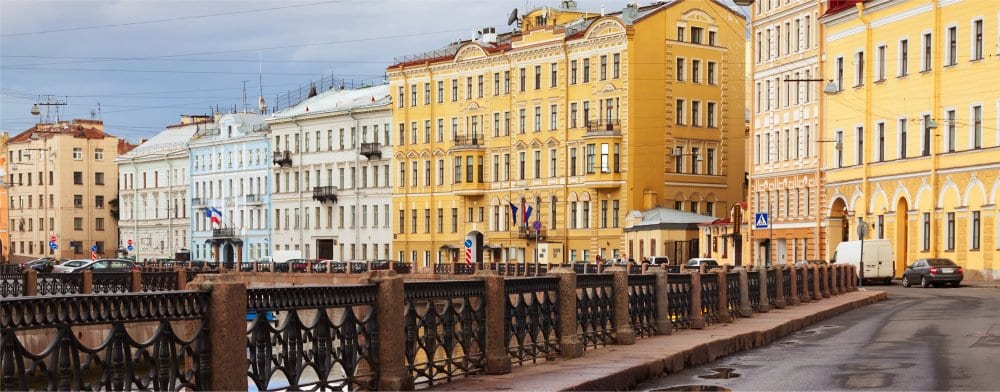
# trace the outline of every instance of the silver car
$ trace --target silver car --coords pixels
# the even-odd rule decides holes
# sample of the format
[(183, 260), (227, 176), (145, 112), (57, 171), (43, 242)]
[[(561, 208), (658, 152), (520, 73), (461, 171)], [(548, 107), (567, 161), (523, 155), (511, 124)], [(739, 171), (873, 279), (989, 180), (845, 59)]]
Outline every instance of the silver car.
[(79, 268), (92, 263), (92, 260), (82, 259), (76, 260), (70, 260), (58, 265), (53, 267), (52, 272), (57, 273), (70, 273), (75, 271)]

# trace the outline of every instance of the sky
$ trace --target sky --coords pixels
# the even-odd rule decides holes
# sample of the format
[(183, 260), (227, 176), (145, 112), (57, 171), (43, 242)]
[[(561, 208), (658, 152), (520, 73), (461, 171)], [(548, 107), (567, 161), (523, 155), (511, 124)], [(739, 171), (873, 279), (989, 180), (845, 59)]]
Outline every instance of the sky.
[[(498, 32), (510, 31), (506, 24), (510, 10), (560, 5), (558, 0), (503, 1), (497, 0), (334, 0), (271, 1), (211, 0), (194, 1), (160, 0), (91, 1), (87, 0), (4, 0), (0, 2), (0, 129), (14, 135), (43, 120), (55, 121), (57, 107), (60, 119), (97, 118), (104, 120), (106, 132), (133, 142), (152, 136), (180, 120), (180, 114), (208, 114), (217, 107), (224, 112), (243, 108), (245, 86), (247, 106), (253, 109), (262, 90), (269, 107), (274, 104), (276, 95), (301, 88), (325, 76), (345, 80), (346, 86), (383, 81), (385, 69), (395, 58), (436, 49), (456, 40), (472, 38), (476, 29), (495, 26)], [(577, 0), (578, 8), (598, 11), (603, 7), (610, 12), (620, 10), (628, 0)], [(65, 106), (41, 106), (42, 116), (31, 116), (32, 104), (39, 102), (65, 102)]]

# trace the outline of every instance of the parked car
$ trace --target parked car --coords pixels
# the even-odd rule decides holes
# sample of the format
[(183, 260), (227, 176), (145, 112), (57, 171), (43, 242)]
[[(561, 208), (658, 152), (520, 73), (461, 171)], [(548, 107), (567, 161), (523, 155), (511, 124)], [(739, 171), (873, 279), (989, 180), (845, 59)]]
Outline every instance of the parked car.
[(669, 265), (670, 261), (669, 257), (665, 256), (650, 256), (647, 258), (647, 262), (651, 265)]
[(88, 269), (94, 273), (101, 273), (124, 272), (138, 271), (138, 267), (130, 260), (116, 259), (99, 259), (97, 260), (72, 260), (55, 267), (53, 272), (71, 273), (81, 272)]
[(298, 258), (296, 259), (290, 259), (286, 261), (287, 268), (291, 268), (291, 272), (307, 272), (308, 265), (309, 259)]
[(794, 266), (798, 267), (802, 267), (812, 265), (816, 265), (820, 266), (828, 264), (828, 262), (824, 260), (800, 260), (794, 262)]
[[(53, 268), (60, 263), (53, 258), (46, 257), (30, 261), (21, 265), (23, 269), (32, 269), (38, 272), (52, 272)], [(66, 261), (66, 259), (62, 259), (62, 261)]]
[(929, 258), (927, 259), (919, 259), (908, 267), (904, 272), (901, 283), (902, 287), (909, 287), (914, 284), (920, 284), (920, 286), (925, 288), (930, 286), (939, 287), (945, 284), (949, 284), (955, 287), (959, 286), (964, 276), (963, 268), (949, 259), (941, 258)]
[[(889, 240), (861, 240), (857, 241), (846, 241), (839, 243), (834, 254), (834, 263), (853, 265), (857, 268), (859, 281), (863, 276), (864, 281), (877, 280), (889, 285), (895, 274), (895, 261), (892, 246)], [(860, 269), (863, 262), (864, 269)]]
[(274, 265), (273, 267), (272, 258), (268, 256), (259, 258), (256, 262), (257, 264), (257, 271), (273, 271)]
[(709, 258), (691, 258), (684, 264), (684, 269), (698, 269), (704, 264), (706, 271), (720, 266), (716, 260)]

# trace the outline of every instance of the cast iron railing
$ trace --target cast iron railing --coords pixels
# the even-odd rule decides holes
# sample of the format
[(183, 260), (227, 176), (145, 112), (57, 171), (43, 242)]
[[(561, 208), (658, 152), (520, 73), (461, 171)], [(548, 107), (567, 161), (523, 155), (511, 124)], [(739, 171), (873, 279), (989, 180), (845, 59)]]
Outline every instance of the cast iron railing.
[(131, 291), (132, 276), (132, 272), (98, 272), (92, 274), (92, 292), (98, 294), (126, 293)]
[(528, 363), (536, 363), (538, 359), (554, 358), (559, 353), (558, 300), (559, 277), (536, 277), (534, 278), (514, 278), (505, 280), (506, 303), (505, 308), (505, 339), (513, 365), (522, 365)]
[(766, 292), (768, 303), (770, 309), (774, 309), (776, 305), (776, 272), (774, 268), (770, 268), (766, 270)]
[(454, 273), (460, 275), (470, 275), (474, 274), (476, 269), (473, 264), (459, 263), (454, 263)]
[(585, 350), (613, 343), (613, 333), (616, 327), (613, 315), (613, 274), (589, 274), (576, 276), (578, 297), (577, 314), (578, 334)]
[(834, 287), (834, 278), (832, 272), (831, 274), (832, 268), (828, 268), (825, 275), (827, 284), (827, 290), (832, 292), (832, 287)]
[(430, 282), (405, 282), (404, 316), (406, 339), (406, 365), (417, 386), (429, 386), (451, 381), (455, 378), (478, 373), (483, 370), (486, 331), (484, 302), (485, 288), (483, 281), (430, 281)]
[(717, 311), (718, 307), (719, 291), (719, 284), (717, 275), (713, 274), (703, 274), (701, 277), (701, 298), (702, 314), (706, 324), (719, 323), (719, 316)]
[(812, 268), (806, 268), (807, 273), (806, 276), (807, 281), (806, 286), (808, 289), (809, 296), (811, 297), (815, 296), (815, 270)]
[(668, 274), (668, 314), (674, 329), (690, 328), (691, 308), (690, 296), (691, 290), (691, 274)]
[(791, 304), (792, 293), (791, 290), (791, 279), (790, 270), (786, 268), (786, 269), (782, 271), (782, 293), (785, 300), (787, 304)]
[(629, 314), (632, 328), (637, 337), (646, 337), (656, 335), (656, 296), (655, 298), (656, 279), (656, 275), (628, 275), (628, 292)]
[[(207, 389), (209, 356), (207, 318), (210, 293), (204, 292), (175, 291), (171, 292), (104, 295), (81, 295), (11, 298), (2, 300), (4, 317), (0, 317), (0, 372), (0, 390), (200, 390)], [(73, 327), (105, 325), (106, 337), (91, 341), (88, 334), (77, 334)], [(40, 338), (41, 351), (24, 346), (35, 339), (26, 337)], [(182, 320), (191, 324), (176, 324)]]
[(23, 273), (19, 271), (15, 272), (6, 272), (0, 273), (0, 298), (15, 297), (21, 296), (23, 293)]
[(740, 304), (740, 297), (739, 272), (727, 272), (726, 277), (726, 286), (727, 308), (731, 319), (739, 318), (741, 314), (739, 310)]
[(142, 291), (147, 292), (165, 291), (176, 290), (178, 287), (177, 277), (178, 279), (178, 273), (173, 271), (166, 271), (162, 272), (141, 272), (141, 285)]
[(794, 295), (802, 300), (806, 297), (802, 294), (806, 289), (805, 282), (805, 278), (804, 274), (806, 273), (804, 269), (796, 267), (796, 287), (797, 291)]
[(760, 285), (759, 272), (756, 270), (750, 270), (748, 278), (748, 288), (750, 308), (751, 308), (755, 314), (760, 312), (760, 292), (761, 288)]
[[(376, 387), (378, 371), (377, 354), (377, 322), (375, 310), (376, 285), (346, 285), (345, 286), (258, 288), (247, 289), (247, 347), (249, 366), (247, 373), (249, 386), (258, 390), (371, 390)], [(280, 322), (273, 321), (276, 312)]]
[(80, 273), (39, 273), (37, 276), (37, 295), (58, 295), (77, 294), (82, 291), (83, 275)]

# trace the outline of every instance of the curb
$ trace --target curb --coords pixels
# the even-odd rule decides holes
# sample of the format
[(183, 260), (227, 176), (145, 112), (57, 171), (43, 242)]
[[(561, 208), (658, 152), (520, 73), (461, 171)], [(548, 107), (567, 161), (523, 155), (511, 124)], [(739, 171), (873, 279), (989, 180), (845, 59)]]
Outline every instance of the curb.
[(872, 295), (822, 310), (818, 312), (784, 322), (776, 326), (762, 330), (744, 333), (706, 343), (660, 358), (652, 359), (644, 363), (563, 389), (569, 391), (592, 391), (625, 390), (649, 379), (677, 372), (686, 368), (700, 365), (737, 352), (765, 345), (818, 322), (861, 307), (887, 299), (887, 292), (877, 292)]

